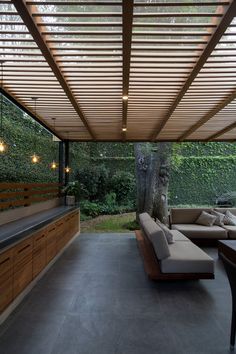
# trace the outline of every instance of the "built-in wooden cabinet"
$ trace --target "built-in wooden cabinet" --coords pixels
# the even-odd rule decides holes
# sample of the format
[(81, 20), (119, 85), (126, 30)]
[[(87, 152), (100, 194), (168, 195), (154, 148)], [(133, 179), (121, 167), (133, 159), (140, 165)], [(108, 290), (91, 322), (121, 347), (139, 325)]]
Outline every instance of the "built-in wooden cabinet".
[(0, 314), (27, 286), (66, 245), (79, 230), (79, 210), (67, 214), (35, 232), (5, 251), (0, 253)]
[(33, 237), (33, 278), (34, 278), (43, 270), (47, 263), (46, 252), (46, 242), (47, 234), (47, 230), (46, 228), (36, 233)]
[(0, 312), (2, 311), (12, 302), (13, 298), (13, 249), (10, 249), (0, 254)]
[(23, 289), (32, 281), (33, 277), (33, 268), (32, 257), (33, 243), (33, 239), (30, 237), (20, 243), (14, 247), (14, 251), (13, 255), (14, 259), (13, 276), (13, 293), (14, 299)]

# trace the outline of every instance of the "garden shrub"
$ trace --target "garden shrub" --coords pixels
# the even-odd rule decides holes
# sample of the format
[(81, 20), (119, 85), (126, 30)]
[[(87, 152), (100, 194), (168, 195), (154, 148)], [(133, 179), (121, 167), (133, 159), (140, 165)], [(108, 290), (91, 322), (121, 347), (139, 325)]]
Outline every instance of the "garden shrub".
[(94, 165), (85, 165), (79, 169), (77, 175), (77, 179), (79, 180), (81, 187), (81, 198), (87, 198), (92, 201), (100, 200), (103, 199), (107, 191), (108, 187), (109, 173), (107, 168), (103, 165), (98, 166)]
[(111, 177), (110, 187), (115, 193), (116, 194), (116, 198), (119, 203), (123, 203), (130, 200), (130, 199), (134, 200), (135, 198), (135, 177), (130, 172), (122, 171), (118, 171)]

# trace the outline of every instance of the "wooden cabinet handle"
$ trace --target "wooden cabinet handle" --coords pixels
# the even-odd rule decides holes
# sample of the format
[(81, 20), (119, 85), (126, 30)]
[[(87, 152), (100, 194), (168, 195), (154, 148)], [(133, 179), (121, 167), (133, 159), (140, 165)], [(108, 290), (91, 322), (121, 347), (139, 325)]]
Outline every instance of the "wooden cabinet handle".
[(10, 257), (7, 258), (0, 262), (0, 265), (2, 265), (10, 260)]
[(22, 252), (26, 249), (30, 247), (30, 244), (27, 245), (20, 250), (19, 249), (18, 254)]
[(38, 241), (45, 237), (45, 234), (41, 235), (40, 237), (36, 238), (36, 241)]

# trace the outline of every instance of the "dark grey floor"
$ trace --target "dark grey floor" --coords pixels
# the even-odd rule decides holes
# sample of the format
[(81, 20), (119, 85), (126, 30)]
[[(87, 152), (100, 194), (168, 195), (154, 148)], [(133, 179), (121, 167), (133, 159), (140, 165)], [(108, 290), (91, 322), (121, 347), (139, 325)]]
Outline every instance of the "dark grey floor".
[[(229, 353), (229, 339), (231, 306), (230, 289), (221, 265), (217, 260), (216, 280), (162, 283), (157, 284), (149, 281), (146, 277), (133, 234), (82, 234), (67, 250), (10, 317), (0, 328), (0, 354), (7, 354), (171, 354), (222, 354)], [(207, 249), (207, 251), (217, 259), (216, 249)]]

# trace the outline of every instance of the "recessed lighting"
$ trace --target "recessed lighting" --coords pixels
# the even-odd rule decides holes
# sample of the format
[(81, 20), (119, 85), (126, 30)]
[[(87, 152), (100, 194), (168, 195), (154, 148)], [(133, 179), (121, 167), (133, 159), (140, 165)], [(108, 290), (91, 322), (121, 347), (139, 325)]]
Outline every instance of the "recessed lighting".
[(122, 129), (123, 132), (127, 131), (127, 129), (128, 128), (124, 127)]
[(123, 100), (128, 100), (128, 96), (126, 94), (124, 97), (123, 95)]

